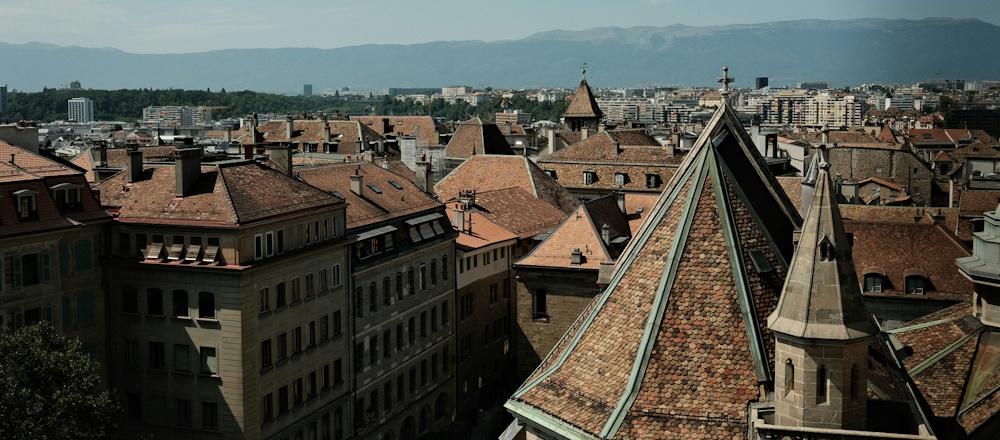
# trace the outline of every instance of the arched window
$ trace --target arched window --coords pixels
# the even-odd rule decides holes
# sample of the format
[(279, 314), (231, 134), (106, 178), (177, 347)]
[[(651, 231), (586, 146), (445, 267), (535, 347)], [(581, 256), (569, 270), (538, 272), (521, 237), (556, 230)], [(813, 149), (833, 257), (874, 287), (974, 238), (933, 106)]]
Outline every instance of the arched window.
[(419, 432), (423, 433), (427, 432), (430, 428), (430, 411), (426, 405), (421, 410), (419, 420)]
[(860, 378), (860, 372), (859, 368), (856, 364), (851, 367), (850, 372), (850, 376), (848, 386), (848, 391), (847, 395), (852, 399), (859, 399), (858, 393), (860, 390), (860, 384), (858, 383)]
[(786, 360), (784, 371), (784, 378), (785, 396), (789, 395), (794, 389), (795, 380), (794, 375), (794, 364), (790, 358)]
[(925, 278), (917, 275), (911, 275), (906, 278), (906, 294), (916, 294), (923, 295), (927, 289), (927, 282)]
[(412, 416), (406, 418), (402, 424), (400, 431), (400, 436), (401, 440), (415, 440), (417, 436), (415, 422)]
[(199, 318), (212, 319), (216, 318), (214, 294), (210, 292), (199, 292)]
[(864, 275), (864, 284), (865, 282), (864, 291), (867, 292), (882, 292), (883, 288), (883, 277), (878, 274), (872, 273)]
[(819, 404), (825, 403), (827, 400), (827, 393), (828, 385), (827, 372), (824, 366), (820, 366), (817, 370), (816, 385), (816, 403)]
[(448, 399), (446, 393), (441, 393), (437, 398), (435, 404), (434, 414), (436, 420), (441, 420), (447, 415), (448, 411)]

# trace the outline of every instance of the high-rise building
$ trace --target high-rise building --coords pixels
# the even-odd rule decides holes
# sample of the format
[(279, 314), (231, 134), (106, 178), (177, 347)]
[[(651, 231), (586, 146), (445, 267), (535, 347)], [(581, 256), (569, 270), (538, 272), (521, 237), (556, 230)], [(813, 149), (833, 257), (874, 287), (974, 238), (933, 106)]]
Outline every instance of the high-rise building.
[(769, 84), (768, 77), (757, 77), (756, 80), (756, 89), (761, 89), (767, 87), (768, 87)]
[(4, 114), (6, 111), (8, 100), (8, 96), (7, 85), (0, 85), (0, 115)]
[(313, 92), (313, 88), (311, 84), (304, 84), (303, 87), (303, 95), (306, 96), (312, 96)]
[(94, 107), (92, 99), (81, 97), (77, 98), (73, 98), (68, 101), (68, 120), (83, 123), (88, 123), (94, 121)]

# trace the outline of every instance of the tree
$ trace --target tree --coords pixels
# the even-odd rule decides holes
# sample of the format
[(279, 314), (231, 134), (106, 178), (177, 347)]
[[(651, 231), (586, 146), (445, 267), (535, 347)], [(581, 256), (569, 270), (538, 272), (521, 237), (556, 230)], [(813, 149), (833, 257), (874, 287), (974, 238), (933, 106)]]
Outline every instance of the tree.
[(108, 391), (100, 389), (99, 363), (81, 351), (81, 343), (76, 339), (68, 339), (58, 334), (47, 323), (36, 323), (13, 332), (4, 327), (0, 331), (0, 370), (0, 439), (99, 439), (109, 437), (114, 429), (113, 420), (120, 408)]

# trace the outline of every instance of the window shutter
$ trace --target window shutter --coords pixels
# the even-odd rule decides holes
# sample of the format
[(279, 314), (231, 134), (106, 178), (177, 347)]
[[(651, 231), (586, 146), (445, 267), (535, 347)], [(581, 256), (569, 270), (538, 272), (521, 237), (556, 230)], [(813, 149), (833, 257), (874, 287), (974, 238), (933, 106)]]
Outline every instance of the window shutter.
[(68, 275), (70, 267), (70, 251), (68, 243), (64, 242), (59, 242), (59, 253), (60, 275)]
[(92, 269), (92, 253), (93, 255), (92, 245), (90, 240), (81, 240), (75, 244), (75, 271), (88, 271)]
[(41, 252), (40, 256), (41, 262), (42, 282), (51, 282), (50, 252), (46, 250)]
[(20, 255), (12, 255), (13, 279), (13, 288), (20, 288), (23, 286), (22, 263)]

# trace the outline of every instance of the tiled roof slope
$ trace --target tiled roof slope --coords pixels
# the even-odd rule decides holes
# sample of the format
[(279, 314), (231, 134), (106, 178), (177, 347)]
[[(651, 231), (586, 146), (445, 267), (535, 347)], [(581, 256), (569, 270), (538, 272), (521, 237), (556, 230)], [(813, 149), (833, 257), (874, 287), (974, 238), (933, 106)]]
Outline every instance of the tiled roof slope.
[(932, 424), (939, 438), (960, 438), (973, 433), (989, 420), (996, 420), (1000, 408), (1000, 335), (973, 316), (971, 303), (966, 301), (911, 322), (904, 327), (892, 330), (891, 334), (903, 351), (911, 354), (903, 359), (903, 363), (932, 415)]
[[(438, 145), (438, 133), (448, 133), (447, 129), (429, 116), (374, 116), (350, 116), (351, 121), (357, 121), (382, 136), (391, 135), (417, 136), (418, 145)], [(388, 119), (389, 131), (385, 130), (384, 119)]]
[(506, 139), (495, 123), (485, 122), (480, 118), (476, 117), (460, 124), (446, 147), (446, 157), (460, 158), (486, 154), (505, 155), (513, 155), (514, 153)]
[(923, 223), (915, 224), (897, 224), (889, 223), (845, 221), (846, 231), (853, 234), (853, 257), (857, 271), (857, 282), (863, 285), (865, 273), (873, 268), (883, 270), (889, 281), (883, 283), (881, 296), (905, 296), (905, 273), (916, 271), (925, 274), (931, 282), (922, 298), (961, 300), (967, 298), (972, 292), (973, 284), (955, 269), (953, 260), (971, 255), (968, 249), (958, 242), (956, 237), (949, 233), (943, 225)]
[[(293, 131), (291, 139), (287, 137), (285, 120), (271, 120), (259, 125), (256, 130), (263, 135), (265, 142), (295, 142), (318, 143), (323, 142), (322, 120), (293, 120)], [(350, 143), (356, 143), (360, 139), (364, 142), (373, 142), (382, 137), (369, 127), (357, 121), (327, 121), (330, 131), (331, 142)], [(337, 150), (338, 153), (360, 153), (355, 145), (348, 151), (342, 148)]]
[(480, 192), (476, 193), (476, 202), (473, 209), (501, 227), (513, 233), (523, 239), (528, 239), (544, 232), (550, 231), (558, 225), (566, 218), (566, 214), (547, 202), (526, 192), (518, 187), (509, 188)]
[[(0, 157), (11, 158), (0, 163), (0, 193), (4, 194), (7, 200), (0, 204), (0, 237), (14, 237), (22, 235), (66, 228), (76, 228), (82, 222), (109, 220), (110, 216), (100, 207), (89, 188), (83, 172), (76, 170), (50, 159), (13, 145), (0, 141)], [(81, 208), (77, 210), (61, 212), (50, 193), (50, 186), (66, 183), (79, 186)], [(16, 200), (12, 195), (15, 191), (26, 190), (35, 192), (35, 217), (23, 220), (18, 214)]]
[[(598, 270), (602, 262), (612, 262), (617, 259), (631, 235), (627, 216), (618, 208), (617, 195), (613, 194), (586, 202), (562, 222), (553, 233), (524, 257), (516, 262), (517, 266), (552, 267), (586, 269)], [(571, 255), (574, 249), (579, 249), (583, 258), (582, 264), (571, 264)], [(608, 224), (611, 243), (603, 243), (602, 227)], [(621, 236), (627, 240), (617, 243), (613, 242)]]
[[(441, 203), (417, 188), (415, 184), (396, 174), (377, 165), (365, 161), (322, 166), (300, 169), (296, 172), (302, 180), (320, 189), (343, 197), (349, 203), (346, 211), (347, 229), (354, 229), (397, 217), (441, 206)], [(351, 191), (351, 178), (356, 172), (362, 176), (362, 195), (360, 196)], [(379, 190), (381, 195), (369, 186), (373, 186)], [(393, 182), (397, 183), (401, 188), (396, 187)]]
[(555, 181), (549, 177), (533, 162), (526, 157), (505, 155), (476, 155), (465, 161), (435, 185), (434, 189), (442, 201), (447, 201), (457, 197), (460, 190), (475, 190), (479, 192), (517, 187), (555, 206), (566, 214), (574, 211), (580, 202)]
[(127, 183), (127, 172), (121, 172), (96, 185), (95, 189), (100, 191), (102, 205), (117, 209), (119, 221), (150, 222), (207, 223), (230, 227), (295, 213), (305, 209), (319, 209), (340, 204), (342, 200), (292, 177), (256, 162), (240, 162), (201, 167), (200, 175), (186, 196), (178, 198), (175, 194), (176, 175), (174, 165), (146, 165), (138, 181)]
[(603, 114), (599, 107), (593, 94), (585, 78), (583, 78), (580, 83), (577, 90), (573, 96), (572, 100), (563, 115), (565, 117), (601, 118)]
[[(464, 213), (466, 225), (466, 229), (462, 230), (456, 239), (456, 245), (459, 249), (466, 250), (476, 249), (485, 246), (510, 240), (516, 240), (518, 236), (498, 225), (482, 214), (474, 210)], [(454, 202), (446, 205), (448, 214), (453, 228), (457, 229), (454, 210), (461, 207), (461, 202)], [(471, 226), (468, 225), (471, 219)]]
[[(578, 437), (621, 438), (721, 438), (746, 437), (747, 403), (758, 400), (759, 383), (770, 380), (774, 341), (763, 319), (774, 309), (792, 250), (792, 233), (802, 222), (772, 176), (729, 105), (723, 103), (616, 264), (612, 281), (580, 324), (575, 325), (505, 406), (527, 423), (571, 433)], [(760, 251), (773, 270), (758, 274), (751, 262), (750, 251)]]
[(667, 164), (677, 165), (684, 159), (682, 154), (672, 155), (654, 139), (641, 130), (614, 130), (598, 133), (539, 160), (539, 162), (598, 163)]

